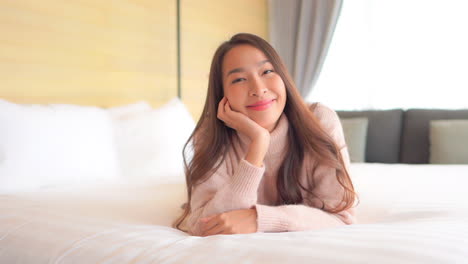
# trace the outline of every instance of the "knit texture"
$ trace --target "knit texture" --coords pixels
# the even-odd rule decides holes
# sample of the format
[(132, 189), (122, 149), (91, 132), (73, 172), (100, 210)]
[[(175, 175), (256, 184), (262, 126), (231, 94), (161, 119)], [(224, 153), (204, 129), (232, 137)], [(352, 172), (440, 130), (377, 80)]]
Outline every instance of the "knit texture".
[[(217, 171), (206, 181), (194, 187), (192, 191), (191, 210), (186, 225), (191, 235), (200, 235), (199, 219), (215, 214), (241, 209), (255, 208), (257, 212), (257, 232), (276, 232), (314, 230), (346, 225), (357, 223), (355, 215), (355, 207), (333, 214), (320, 209), (322, 205), (321, 198), (328, 208), (336, 207), (341, 201), (344, 193), (343, 187), (337, 182), (335, 169), (321, 165), (316, 168), (314, 175), (307, 177), (306, 171), (311, 171), (315, 164), (314, 157), (307, 157), (299, 177), (300, 182), (307, 187), (314, 177), (314, 197), (301, 189), (302, 196), (309, 198), (304, 200), (304, 204), (284, 205), (278, 205), (278, 194), (276, 183), (279, 168), (285, 157), (289, 122), (284, 112), (270, 136), (270, 144), (263, 163), (262, 167), (254, 166), (244, 159), (247, 153), (250, 142), (249, 138), (238, 132), (226, 158)], [(313, 111), (323, 128), (335, 141), (339, 147), (349, 173), (349, 156), (339, 118), (335, 111), (319, 102)]]

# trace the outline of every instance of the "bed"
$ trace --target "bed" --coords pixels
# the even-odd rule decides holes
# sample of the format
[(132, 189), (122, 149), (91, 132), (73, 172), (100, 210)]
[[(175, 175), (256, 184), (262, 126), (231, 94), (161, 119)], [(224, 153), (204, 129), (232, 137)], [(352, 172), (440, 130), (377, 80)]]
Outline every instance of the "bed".
[(355, 184), (362, 201), (357, 210), (359, 224), (310, 232), (268, 233), (259, 233), (244, 235), (223, 235), (208, 237), (195, 237), (170, 227), (171, 222), (181, 211), (180, 207), (185, 197), (184, 182), (149, 185), (132, 185), (116, 183), (111, 185), (74, 188), (58, 188), (0, 196), (0, 263), (7, 263), (426, 263), (465, 263), (468, 259), (468, 195), (466, 191), (468, 170), (468, 165), (434, 165), (368, 164), (351, 164)]
[[(121, 123), (112, 124), (121, 130), (114, 137), (135, 138), (136, 141), (119, 142), (116, 151), (125, 151), (127, 156), (117, 155), (117, 163), (122, 169), (120, 174), (109, 168), (112, 162), (108, 161), (108, 169), (95, 172), (93, 179), (87, 178), (92, 171), (83, 172), (54, 168), (59, 177), (50, 176), (37, 179), (33, 185), (20, 184), (13, 188), (3, 188), (0, 197), (0, 263), (426, 263), (467, 263), (468, 257), (468, 165), (401, 164), (377, 163), (352, 163), (350, 168), (354, 184), (362, 202), (357, 208), (358, 224), (320, 230), (282, 233), (261, 233), (204, 237), (191, 236), (171, 227), (171, 223), (182, 211), (181, 206), (185, 201), (185, 186), (183, 173), (174, 166), (161, 167), (153, 168), (141, 166), (143, 157), (135, 158), (133, 146), (140, 144), (139, 151), (148, 146), (155, 147), (155, 142), (150, 140), (140, 141), (143, 133), (137, 124), (148, 126), (148, 115), (160, 122), (166, 122), (160, 116), (165, 111), (144, 109), (140, 107), (131, 106), (133, 112), (145, 113), (145, 118), (131, 121), (130, 114), (122, 109), (115, 109)], [(162, 157), (155, 153), (146, 152), (145, 157), (159, 158), (170, 158), (169, 151)], [(8, 178), (12, 187), (16, 184), (4, 174), (12, 169), (0, 168), (0, 178)], [(28, 173), (25, 168), (21, 176), (25, 181), (30, 174), (38, 175), (38, 169)], [(145, 161), (154, 165), (154, 159)], [(163, 136), (158, 128), (158, 138)], [(69, 179), (68, 174), (77, 174)], [(163, 144), (169, 144), (166, 137)], [(97, 149), (96, 142), (90, 142)], [(83, 156), (82, 167), (86, 161)], [(86, 115), (88, 122), (91, 115)]]

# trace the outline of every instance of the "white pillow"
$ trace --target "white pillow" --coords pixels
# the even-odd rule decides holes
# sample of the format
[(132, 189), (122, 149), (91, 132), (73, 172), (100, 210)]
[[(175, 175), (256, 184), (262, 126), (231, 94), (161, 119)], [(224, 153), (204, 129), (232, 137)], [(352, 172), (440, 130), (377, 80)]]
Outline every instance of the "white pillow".
[(185, 143), (195, 127), (195, 122), (186, 107), (178, 98), (174, 98), (169, 102), (159, 108), (143, 113), (134, 116), (125, 120), (115, 120), (115, 129), (116, 143), (124, 177), (128, 180), (133, 182), (164, 183), (185, 181), (182, 152)]
[(109, 108), (107, 109), (113, 120), (114, 119), (125, 119), (129, 118), (133, 115), (144, 113), (151, 110), (152, 108), (150, 104), (148, 102), (144, 101), (140, 101), (135, 103)]
[(21, 105), (8, 102), (0, 99), (0, 192), (26, 191), (48, 186), (93, 183), (109, 181), (120, 178), (121, 174), (113, 138), (112, 122), (106, 110), (95, 107), (89, 107), (59, 104), (49, 105)]

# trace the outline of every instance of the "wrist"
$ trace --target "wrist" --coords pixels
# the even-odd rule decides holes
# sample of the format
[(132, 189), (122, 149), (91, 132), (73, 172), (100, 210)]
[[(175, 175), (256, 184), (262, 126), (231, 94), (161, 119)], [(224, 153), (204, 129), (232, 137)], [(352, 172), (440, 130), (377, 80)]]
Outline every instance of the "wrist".
[(269, 145), (269, 141), (259, 140), (257, 141), (252, 141), (249, 147), (247, 154), (245, 158), (248, 162), (255, 166), (260, 167), (262, 167), (264, 158), (268, 149)]
[(250, 209), (252, 213), (254, 219), (254, 223), (253, 228), (254, 226), (253, 230), (254, 228), (253, 232), (257, 232), (258, 230), (258, 226), (257, 222), (258, 216), (257, 211), (255, 206), (252, 206), (254, 207)]
[(258, 144), (264, 144), (268, 145), (270, 140), (270, 133), (266, 130), (263, 131), (258, 133), (257, 133), (253, 136), (250, 137), (252, 143), (256, 142)]

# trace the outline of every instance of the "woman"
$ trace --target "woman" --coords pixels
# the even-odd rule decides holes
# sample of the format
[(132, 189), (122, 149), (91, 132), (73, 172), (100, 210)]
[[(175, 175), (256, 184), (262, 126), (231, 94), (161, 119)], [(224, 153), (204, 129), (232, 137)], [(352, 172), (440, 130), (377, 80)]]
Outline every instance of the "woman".
[[(184, 219), (189, 234), (200, 236), (262, 232), (279, 232), (322, 229), (356, 223), (354, 206), (357, 198), (349, 173), (349, 157), (340, 122), (336, 112), (322, 104), (316, 103), (308, 106), (301, 97), (278, 54), (265, 40), (252, 34), (240, 33), (220, 45), (214, 55), (210, 69), (208, 93), (200, 120), (184, 147), (184, 156), (188, 199), (184, 213), (173, 225), (180, 230)], [(185, 152), (189, 145), (193, 146), (193, 157), (187, 165)]]

